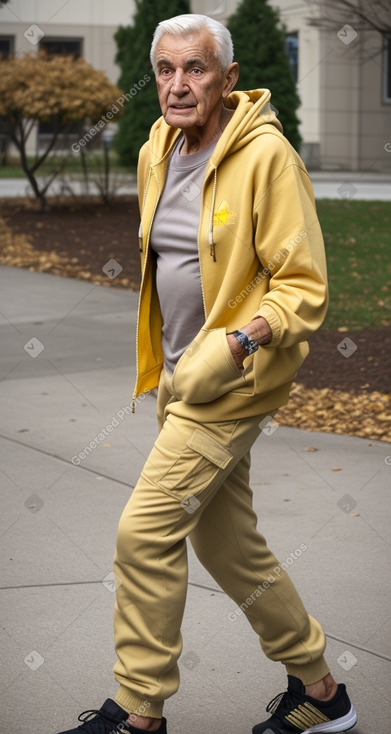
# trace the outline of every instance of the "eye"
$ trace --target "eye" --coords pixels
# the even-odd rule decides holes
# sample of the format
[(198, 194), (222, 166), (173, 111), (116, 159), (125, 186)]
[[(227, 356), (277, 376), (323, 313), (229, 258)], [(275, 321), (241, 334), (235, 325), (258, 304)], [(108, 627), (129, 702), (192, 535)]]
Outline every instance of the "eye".
[(191, 72), (193, 75), (198, 76), (202, 74), (202, 70), (199, 68), (196, 67), (192, 69)]

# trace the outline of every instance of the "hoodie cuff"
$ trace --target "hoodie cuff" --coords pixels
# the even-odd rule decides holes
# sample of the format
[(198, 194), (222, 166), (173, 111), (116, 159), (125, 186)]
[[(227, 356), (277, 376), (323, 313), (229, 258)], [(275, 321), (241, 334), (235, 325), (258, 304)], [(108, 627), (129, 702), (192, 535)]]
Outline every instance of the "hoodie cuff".
[(271, 341), (266, 344), (261, 345), (266, 348), (271, 346), (273, 347), (278, 346), (281, 340), (281, 326), (280, 321), (277, 315), (273, 309), (266, 305), (262, 307), (253, 315), (253, 319), (260, 317), (263, 317), (268, 323), (272, 332), (272, 337)]

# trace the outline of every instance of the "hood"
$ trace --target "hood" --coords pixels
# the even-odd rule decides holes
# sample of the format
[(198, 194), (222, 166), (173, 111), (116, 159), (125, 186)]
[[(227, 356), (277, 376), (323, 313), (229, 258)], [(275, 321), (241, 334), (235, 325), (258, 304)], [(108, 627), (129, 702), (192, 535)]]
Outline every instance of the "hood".
[[(227, 108), (234, 109), (235, 113), (225, 129), (212, 155), (210, 162), (213, 167), (217, 167), (220, 161), (229, 154), (233, 153), (246, 145), (260, 133), (260, 127), (272, 125), (280, 132), (284, 131), (270, 103), (271, 95), (269, 89), (256, 89), (247, 91), (234, 91), (227, 98), (224, 103)], [(158, 163), (171, 148), (181, 132), (178, 128), (170, 127), (161, 116), (154, 124), (151, 129), (148, 146), (151, 153), (152, 164)]]
[(262, 132), (270, 132), (270, 124), (282, 133), (283, 129), (270, 102), (271, 94), (268, 89), (256, 89), (247, 91), (238, 91), (230, 94), (225, 102), (227, 108), (236, 110), (234, 115), (225, 129), (217, 145), (211, 159), (212, 164), (217, 166), (221, 160), (229, 154), (235, 153), (250, 142)]

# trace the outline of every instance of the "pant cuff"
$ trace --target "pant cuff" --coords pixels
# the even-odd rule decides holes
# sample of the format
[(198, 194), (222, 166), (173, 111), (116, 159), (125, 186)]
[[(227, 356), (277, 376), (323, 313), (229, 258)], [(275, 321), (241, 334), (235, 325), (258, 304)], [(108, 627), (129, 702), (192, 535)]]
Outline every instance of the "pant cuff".
[(121, 685), (115, 697), (115, 700), (118, 705), (129, 713), (136, 714), (140, 716), (155, 718), (160, 719), (162, 716), (164, 701), (150, 701), (145, 698), (141, 698), (132, 692), (127, 688)]
[(286, 664), (287, 674), (294, 676), (300, 679), (304, 685), (310, 685), (319, 681), (327, 675), (330, 671), (328, 666), (323, 656), (315, 661), (304, 665), (292, 664)]

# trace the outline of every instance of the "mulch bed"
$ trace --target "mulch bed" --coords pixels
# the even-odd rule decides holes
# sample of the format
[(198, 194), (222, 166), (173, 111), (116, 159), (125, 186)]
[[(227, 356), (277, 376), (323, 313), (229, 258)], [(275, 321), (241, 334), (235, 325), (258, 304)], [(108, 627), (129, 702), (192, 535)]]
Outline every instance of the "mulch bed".
[[(0, 200), (0, 264), (16, 266), (96, 282), (104, 286), (137, 289), (140, 283), (138, 236), (139, 215), (136, 196), (115, 199), (108, 208), (93, 200), (67, 200), (54, 202), (48, 212), (43, 215), (38, 212), (35, 202), (22, 200)], [(297, 375), (289, 405), (280, 410), (276, 416), (278, 423), (309, 429), (362, 436), (367, 438), (391, 441), (390, 391), (391, 327), (379, 327), (360, 331), (332, 330), (321, 329), (310, 340), (311, 353)], [(116, 260), (123, 270), (112, 280), (101, 270), (110, 259)]]

